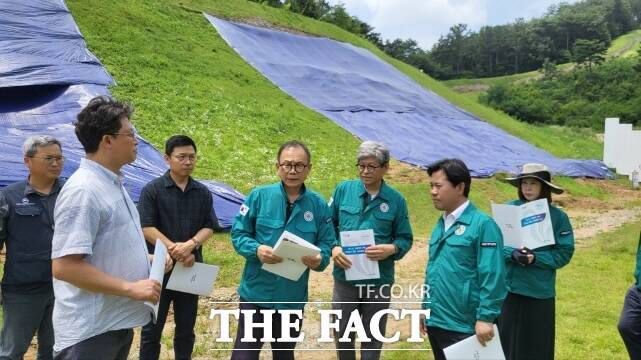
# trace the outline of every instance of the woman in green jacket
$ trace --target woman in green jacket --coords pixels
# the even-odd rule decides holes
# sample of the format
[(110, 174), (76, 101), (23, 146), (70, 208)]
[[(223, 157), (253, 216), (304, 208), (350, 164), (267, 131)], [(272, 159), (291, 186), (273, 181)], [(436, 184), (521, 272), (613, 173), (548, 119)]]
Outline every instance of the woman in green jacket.
[(541, 360), (554, 358), (555, 321), (555, 286), (556, 270), (568, 264), (574, 252), (574, 240), (572, 227), (566, 213), (551, 204), (551, 193), (561, 194), (563, 189), (551, 183), (551, 175), (548, 168), (541, 164), (524, 164), (520, 175), (505, 180), (518, 188), (519, 200), (513, 200), (510, 204), (519, 205), (540, 199), (547, 199), (555, 238), (555, 244), (541, 247), (535, 249), (504, 247), (504, 255), (507, 273), (506, 280), (508, 291), (498, 322), (500, 338), (507, 360), (518, 359), (534, 359)]

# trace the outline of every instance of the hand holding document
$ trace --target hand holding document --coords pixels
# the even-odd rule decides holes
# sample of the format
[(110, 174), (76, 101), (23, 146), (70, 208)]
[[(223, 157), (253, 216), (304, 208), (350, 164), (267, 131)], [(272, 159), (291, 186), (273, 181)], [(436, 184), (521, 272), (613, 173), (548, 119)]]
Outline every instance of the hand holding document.
[(479, 342), (475, 334), (461, 341), (443, 349), (446, 360), (505, 360), (505, 358), (500, 341), (498, 329), (496, 325), (494, 325), (494, 337), (484, 346)]
[(541, 199), (518, 205), (492, 204), (493, 217), (503, 233), (504, 245), (516, 248), (526, 247), (532, 249), (548, 245), (553, 245), (555, 242), (554, 236), (547, 199)]
[(274, 246), (272, 253), (282, 258), (282, 262), (274, 264), (263, 263), (262, 269), (283, 277), (296, 282), (308, 268), (302, 263), (301, 258), (304, 256), (315, 256), (320, 253), (320, 249), (313, 244), (285, 230)]
[(352, 263), (352, 266), (345, 270), (345, 278), (349, 281), (353, 280), (376, 279), (380, 278), (380, 274), (378, 265), (378, 261), (374, 261), (367, 258), (364, 251), (367, 247), (375, 245), (374, 233), (371, 228), (366, 230), (350, 231), (344, 231), (340, 232), (341, 245), (343, 251)]
[[(165, 271), (165, 260), (167, 256), (167, 248), (161, 240), (157, 239), (156, 241), (153, 261), (151, 265), (150, 274), (149, 279), (155, 280), (162, 284)], [(159, 303), (154, 304), (150, 302), (145, 302), (144, 304), (149, 307), (152, 313), (153, 322), (156, 323), (158, 311)]]
[(195, 263), (190, 267), (186, 267), (180, 262), (176, 264), (166, 287), (166, 288), (172, 290), (199, 295), (207, 296), (211, 294), (219, 271), (219, 267), (217, 266), (200, 263)]

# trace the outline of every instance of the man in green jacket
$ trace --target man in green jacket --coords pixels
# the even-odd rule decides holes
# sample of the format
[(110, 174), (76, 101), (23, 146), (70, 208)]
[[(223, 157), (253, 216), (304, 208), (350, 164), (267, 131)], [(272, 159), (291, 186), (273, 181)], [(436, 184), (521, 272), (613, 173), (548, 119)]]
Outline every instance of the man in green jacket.
[[(357, 311), (365, 327), (365, 332), (369, 340), (361, 342), (361, 360), (379, 360), (382, 342), (372, 337), (370, 324), (373, 316), (379, 311), (389, 308), (390, 300), (390, 288), (394, 281), (394, 265), (411, 249), (413, 238), (406, 201), (402, 194), (388, 185), (383, 178), (389, 168), (389, 150), (383, 144), (371, 141), (364, 141), (359, 148), (357, 156), (357, 165), (360, 179), (344, 181), (338, 185), (330, 202), (330, 208), (334, 224), (339, 232), (363, 230), (373, 230), (375, 244), (366, 248), (363, 252), (368, 260), (375, 261), (381, 276), (375, 278), (346, 280), (345, 270), (353, 265), (350, 259), (343, 251), (349, 252), (350, 247), (343, 248), (338, 240), (331, 253), (335, 264), (333, 272), (334, 280), (333, 301), (332, 308), (341, 311), (338, 333), (336, 339), (339, 360), (355, 359), (355, 346), (353, 333), (349, 341), (341, 342), (338, 338), (343, 338), (353, 311)], [(378, 327), (381, 334), (385, 334), (387, 316), (379, 321)]]
[(474, 334), (483, 346), (494, 337), (493, 324), (500, 312), (503, 301), (506, 295), (505, 268), (503, 257), (503, 239), (499, 228), (492, 218), (478, 210), (468, 199), (471, 182), (469, 170), (460, 159), (444, 159), (429, 166), (427, 171), (430, 177), (431, 195), (435, 207), (444, 212), (432, 233), (429, 243), (429, 257), (425, 281), (429, 292), (425, 294), (423, 307), (430, 310), (430, 316), (422, 324), (422, 330), (427, 333), (436, 360), (445, 359), (443, 349)]
[[(249, 194), (236, 217), (231, 234), (233, 244), (237, 252), (246, 259), (239, 289), (241, 314), (239, 318), (237, 332), (232, 359), (258, 359), (263, 342), (264, 329), (259, 327), (245, 329), (243, 309), (254, 311), (252, 318), (253, 323), (261, 323), (265, 321), (260, 310), (275, 309), (303, 309), (307, 299), (309, 270), (305, 271), (297, 281), (293, 281), (262, 269), (263, 264), (272, 264), (283, 262), (282, 258), (273, 254), (273, 247), (283, 232), (288, 231), (319, 247), (322, 251), (316, 256), (302, 256), (302, 263), (310, 269), (322, 272), (329, 264), (331, 248), (335, 241), (335, 235), (327, 204), (321, 196), (314, 192), (305, 188), (304, 182), (311, 169), (311, 154), (303, 143), (296, 141), (290, 141), (283, 144), (278, 151), (276, 168), (281, 181), (275, 184), (258, 187)], [(270, 342), (274, 359), (294, 359), (295, 342)], [(272, 318), (272, 335), (277, 340), (281, 333), (282, 317), (277, 311)], [(295, 338), (299, 336), (302, 324), (300, 319), (296, 330), (290, 328), (290, 337)], [(246, 331), (255, 341), (240, 341), (245, 335)]]

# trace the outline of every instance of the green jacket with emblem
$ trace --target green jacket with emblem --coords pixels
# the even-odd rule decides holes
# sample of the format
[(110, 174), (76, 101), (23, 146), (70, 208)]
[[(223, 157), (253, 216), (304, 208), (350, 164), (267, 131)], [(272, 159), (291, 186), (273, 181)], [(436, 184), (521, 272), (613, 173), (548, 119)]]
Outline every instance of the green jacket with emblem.
[(640, 232), (639, 241), (637, 247), (636, 260), (635, 273), (634, 271), (635, 284), (637, 288), (641, 289), (641, 283), (639, 282), (641, 275), (641, 234)]
[[(365, 206), (365, 197), (369, 196), (361, 179), (343, 181), (337, 187), (330, 202), (330, 209), (333, 222), (336, 227), (337, 241), (335, 245), (340, 247), (340, 231), (347, 231), (373, 229), (376, 244), (395, 244), (399, 252), (383, 260), (378, 261), (380, 278), (367, 280), (349, 281), (354, 284), (371, 284), (378, 285), (394, 283), (394, 261), (401, 259), (411, 248), (413, 240), (412, 228), (409, 221), (406, 201), (402, 194), (389, 186), (383, 181), (378, 195)], [(345, 271), (338, 266), (334, 266), (333, 275), (336, 280), (345, 281)]]
[[(574, 249), (574, 241), (573, 230), (568, 217), (565, 212), (550, 204), (549, 209), (555, 240), (555, 244), (534, 249), (535, 261), (531, 265), (523, 266), (511, 258), (513, 247), (504, 246), (504, 256), (507, 272), (506, 279), (509, 292), (540, 299), (546, 299), (555, 297), (555, 288), (556, 270), (568, 264), (573, 255)], [(525, 203), (520, 200), (515, 200), (507, 203), (511, 205), (521, 205)]]
[(503, 239), (499, 228), (492, 218), (481, 212), (470, 202), (461, 215), (447, 231), (444, 231), (444, 219), (440, 217), (429, 241), (429, 256), (425, 282), (428, 290), (424, 297), (423, 309), (431, 309), (430, 316), (426, 321), (427, 325), (441, 328), (446, 330), (471, 334), (475, 333), (475, 325), (477, 320), (492, 322), (498, 317), (507, 292), (505, 284), (505, 266), (503, 258)]
[(301, 195), (295, 202), (289, 220), (285, 223), (286, 213), (287, 195), (281, 182), (275, 184), (258, 187), (249, 194), (236, 217), (231, 232), (232, 243), (239, 254), (245, 257), (246, 261), (238, 291), (242, 298), (261, 307), (279, 309), (302, 309), (308, 298), (308, 285), (309, 269), (295, 282), (262, 269), (262, 264), (255, 253), (260, 244), (274, 247), (281, 234), (286, 230), (312, 243), (321, 249), (321, 263), (315, 271), (323, 271), (329, 263), (331, 248), (335, 241), (335, 235), (327, 204), (320, 195), (303, 187)]

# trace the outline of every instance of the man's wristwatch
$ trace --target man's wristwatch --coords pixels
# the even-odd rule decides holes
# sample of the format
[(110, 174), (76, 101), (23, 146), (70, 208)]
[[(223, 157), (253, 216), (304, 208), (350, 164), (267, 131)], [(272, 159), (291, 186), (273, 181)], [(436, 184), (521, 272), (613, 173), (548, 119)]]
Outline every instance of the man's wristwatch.
[(201, 243), (194, 237), (193, 237), (189, 240), (192, 240), (196, 246), (196, 250), (197, 249), (201, 247)]

